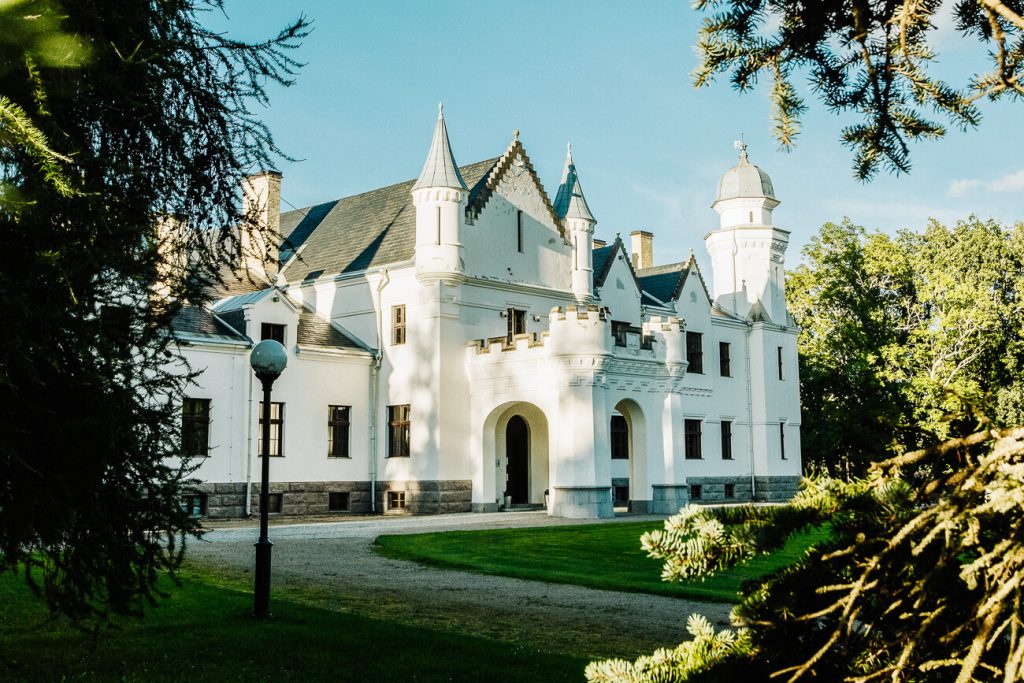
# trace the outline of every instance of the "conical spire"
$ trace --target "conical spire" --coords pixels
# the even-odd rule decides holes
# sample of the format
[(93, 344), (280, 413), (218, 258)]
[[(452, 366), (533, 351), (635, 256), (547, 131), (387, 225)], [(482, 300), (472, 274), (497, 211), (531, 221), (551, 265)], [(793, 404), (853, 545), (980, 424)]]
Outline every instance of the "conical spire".
[(555, 213), (562, 219), (571, 218), (577, 218), (595, 222), (596, 220), (590, 211), (583, 193), (572, 157), (571, 143), (567, 147), (567, 154), (562, 177), (556, 196), (554, 204)]
[(416, 190), (424, 188), (444, 187), (468, 190), (455, 162), (450, 146), (445, 122), (443, 116), (443, 105), (439, 103), (437, 121), (433, 138), (426, 162), (418, 179), (412, 189)]

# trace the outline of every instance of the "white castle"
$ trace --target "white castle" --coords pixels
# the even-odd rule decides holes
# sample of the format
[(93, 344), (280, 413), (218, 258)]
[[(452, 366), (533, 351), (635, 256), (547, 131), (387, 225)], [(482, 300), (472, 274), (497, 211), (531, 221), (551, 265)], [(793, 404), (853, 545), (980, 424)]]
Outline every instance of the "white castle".
[(174, 326), (190, 365), (204, 370), (184, 401), (182, 422), (185, 448), (199, 456), (198, 485), (186, 501), (195, 514), (243, 517), (258, 507), (261, 389), (249, 366), (249, 350), (260, 338), (276, 338), (289, 350), (289, 365), (273, 387), (270, 511), (285, 514), (492, 511), (511, 506), (544, 506), (552, 516), (607, 517), (617, 508), (670, 514), (689, 501), (780, 500), (794, 494), (801, 470), (796, 328), (786, 309), (784, 259), (789, 233), (773, 225), (772, 212), (778, 204), (769, 175), (749, 162), (742, 144), (738, 163), (722, 176), (712, 207), (719, 215), (718, 227), (706, 233), (714, 296), (709, 291), (695, 260), (655, 266), (651, 232), (633, 231), (629, 250), (618, 237), (610, 244), (594, 239), (596, 220), (588, 207), (570, 149), (554, 202), (550, 201), (517, 135), (501, 156), (459, 168), (454, 159), (440, 110), (427, 160), (418, 179), (281, 215), (280, 173), (266, 172), (246, 179), (245, 200), (281, 239), (269, 266), (247, 263), (250, 278), (229, 284), (210, 307), (185, 309)]

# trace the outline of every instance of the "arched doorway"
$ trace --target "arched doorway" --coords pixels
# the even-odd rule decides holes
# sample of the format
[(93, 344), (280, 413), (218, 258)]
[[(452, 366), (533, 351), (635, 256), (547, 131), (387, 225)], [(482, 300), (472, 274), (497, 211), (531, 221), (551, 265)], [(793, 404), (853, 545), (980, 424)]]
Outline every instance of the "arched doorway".
[(623, 399), (615, 405), (610, 426), (610, 439), (612, 446), (612, 489), (614, 504), (618, 506), (626, 505), (632, 512), (648, 512), (650, 507), (651, 493), (647, 475), (646, 438), (646, 424), (642, 409), (637, 402), (631, 399)]
[(512, 504), (526, 504), (530, 502), (529, 496), (530, 460), (530, 437), (528, 425), (521, 415), (515, 415), (510, 418), (506, 427), (506, 458), (507, 462), (505, 494), (510, 497)]

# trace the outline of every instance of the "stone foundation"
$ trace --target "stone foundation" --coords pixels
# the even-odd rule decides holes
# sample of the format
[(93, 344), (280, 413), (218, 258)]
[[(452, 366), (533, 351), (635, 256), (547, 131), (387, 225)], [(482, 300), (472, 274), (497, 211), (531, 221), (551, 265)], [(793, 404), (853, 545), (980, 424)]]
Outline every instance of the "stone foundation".
[[(388, 514), (440, 514), (472, 511), (472, 482), (468, 480), (432, 480), (430, 481), (383, 481), (377, 483), (377, 511)], [(395, 509), (390, 506), (388, 492), (405, 492), (405, 509)]]
[[(699, 499), (695, 498), (690, 489), (690, 502), (697, 503), (714, 503), (747, 502), (752, 501), (751, 478), (747, 477), (687, 477), (687, 486), (701, 486), (701, 495)], [(726, 485), (731, 485), (733, 489), (732, 496), (726, 496)]]
[(652, 485), (653, 497), (650, 510), (651, 514), (663, 514), (672, 515), (676, 513), (689, 502), (689, 488), (685, 485)]
[(788, 501), (796, 494), (799, 489), (801, 477), (797, 476), (781, 476), (777, 477), (755, 477), (755, 501), (776, 502)]
[(571, 518), (606, 518), (614, 516), (611, 493), (611, 487), (562, 487), (556, 486), (551, 489), (554, 494), (550, 515), (558, 517)]

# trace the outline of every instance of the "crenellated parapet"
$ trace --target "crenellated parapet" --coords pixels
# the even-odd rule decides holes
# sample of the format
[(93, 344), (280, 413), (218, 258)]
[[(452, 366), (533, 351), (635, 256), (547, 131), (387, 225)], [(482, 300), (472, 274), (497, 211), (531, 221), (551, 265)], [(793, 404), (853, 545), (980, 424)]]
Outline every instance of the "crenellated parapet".
[(653, 315), (649, 320), (644, 322), (643, 327), (644, 335), (652, 337), (654, 341), (654, 346), (658, 351), (658, 358), (671, 368), (684, 372), (688, 364), (686, 354), (685, 321), (674, 316), (662, 317)]
[(564, 307), (558, 306), (552, 308), (549, 314), (549, 336), (545, 344), (552, 356), (612, 356), (612, 346), (611, 324), (607, 308), (591, 305), (579, 305), (569, 304)]

